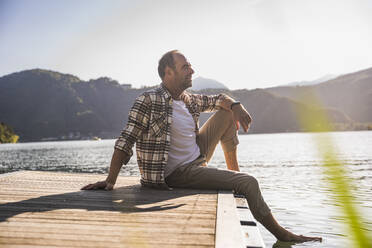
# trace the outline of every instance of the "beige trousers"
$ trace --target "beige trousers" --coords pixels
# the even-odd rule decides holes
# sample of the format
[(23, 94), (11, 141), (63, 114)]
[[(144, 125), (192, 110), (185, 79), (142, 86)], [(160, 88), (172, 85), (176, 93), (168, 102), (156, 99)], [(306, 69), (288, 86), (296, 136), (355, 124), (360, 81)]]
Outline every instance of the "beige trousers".
[(243, 194), (246, 198), (252, 213), (257, 220), (261, 222), (264, 217), (270, 213), (270, 210), (263, 198), (257, 180), (253, 177), (244, 173), (214, 168), (206, 166), (207, 162), (210, 160), (219, 141), (223, 149), (226, 152), (230, 151), (238, 145), (237, 133), (231, 112), (224, 110), (220, 110), (212, 116), (207, 121), (200, 130), (197, 140), (202, 156), (190, 163), (184, 165), (178, 168), (166, 178), (166, 182), (170, 187), (187, 188), (207, 189), (228, 190), (233, 190), (239, 194)]

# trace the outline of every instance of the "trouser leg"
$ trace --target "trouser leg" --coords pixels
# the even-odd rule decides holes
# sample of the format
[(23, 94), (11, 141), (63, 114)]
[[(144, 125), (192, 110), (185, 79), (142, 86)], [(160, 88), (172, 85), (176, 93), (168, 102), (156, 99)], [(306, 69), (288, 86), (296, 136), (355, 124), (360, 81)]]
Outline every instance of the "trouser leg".
[(199, 133), (197, 136), (197, 143), (199, 146), (201, 154), (206, 156), (207, 163), (210, 160), (213, 154), (218, 143), (221, 142), (221, 145), (224, 152), (229, 152), (235, 149), (239, 142), (237, 136), (237, 132), (235, 124), (233, 120), (232, 112), (225, 110), (219, 110), (210, 117), (207, 121), (200, 129)]
[(254, 216), (259, 222), (270, 213), (270, 209), (265, 202), (262, 196), (257, 180), (253, 177), (247, 174), (228, 170), (224, 170), (202, 166), (200, 166), (202, 161), (194, 161), (194, 162), (180, 167), (174, 171), (171, 175), (166, 178), (166, 183), (171, 187), (207, 189), (232, 190), (240, 194), (243, 194), (246, 198), (251, 211)]

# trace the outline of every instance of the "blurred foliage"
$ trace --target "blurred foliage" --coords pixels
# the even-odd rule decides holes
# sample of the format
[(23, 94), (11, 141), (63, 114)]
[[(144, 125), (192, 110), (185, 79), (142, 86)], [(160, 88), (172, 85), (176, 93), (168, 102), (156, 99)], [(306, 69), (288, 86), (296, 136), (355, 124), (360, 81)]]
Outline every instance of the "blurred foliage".
[[(335, 200), (339, 202), (339, 207), (347, 223), (347, 225), (355, 247), (365, 248), (366, 247), (372, 247), (371, 238), (367, 231), (368, 230), (363, 224), (362, 217), (358, 211), (352, 189), (356, 190), (350, 177), (347, 177), (347, 169), (338, 158), (336, 148), (331, 137), (328, 133), (319, 133), (328, 130), (332, 130), (332, 125), (326, 112), (322, 111), (313, 112), (313, 115), (308, 115), (297, 108), (297, 114), (301, 123), (305, 129), (318, 133), (314, 134), (314, 140), (318, 149), (318, 151), (323, 161), (324, 174), (329, 183), (329, 186), (335, 198)], [(314, 105), (320, 106), (319, 100), (315, 96), (315, 94), (307, 94), (302, 96), (304, 100), (310, 102)]]
[(1, 122), (0, 125), (0, 143), (17, 143), (19, 136), (15, 134), (12, 128), (4, 123)]

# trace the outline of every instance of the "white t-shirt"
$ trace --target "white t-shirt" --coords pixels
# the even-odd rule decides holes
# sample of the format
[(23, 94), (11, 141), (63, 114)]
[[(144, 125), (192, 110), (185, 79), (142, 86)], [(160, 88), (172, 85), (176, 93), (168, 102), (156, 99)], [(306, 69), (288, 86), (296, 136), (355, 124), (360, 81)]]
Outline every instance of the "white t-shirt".
[(165, 177), (169, 176), (173, 171), (179, 167), (196, 159), (200, 156), (200, 150), (196, 142), (195, 125), (194, 121), (185, 104), (183, 101), (179, 101), (173, 100), (173, 116), (171, 128), (171, 133), (170, 150), (168, 156), (168, 161), (165, 167)]

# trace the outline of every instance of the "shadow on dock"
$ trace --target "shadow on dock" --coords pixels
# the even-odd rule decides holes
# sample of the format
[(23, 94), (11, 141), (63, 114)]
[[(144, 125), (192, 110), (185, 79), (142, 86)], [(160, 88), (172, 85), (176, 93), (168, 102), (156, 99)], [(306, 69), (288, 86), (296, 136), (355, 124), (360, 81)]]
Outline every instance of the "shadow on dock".
[(112, 191), (94, 190), (96, 191), (81, 191), (43, 196), (15, 202), (0, 204), (0, 222), (4, 222), (9, 218), (24, 213), (43, 212), (64, 209), (81, 209), (89, 211), (109, 211), (126, 213), (137, 212), (151, 212), (175, 209), (186, 205), (186, 203), (179, 203), (183, 201), (173, 201), (172, 199), (198, 194), (209, 194), (213, 192), (207, 191), (184, 189), (162, 190), (148, 188), (137, 185), (124, 186), (116, 188)]

